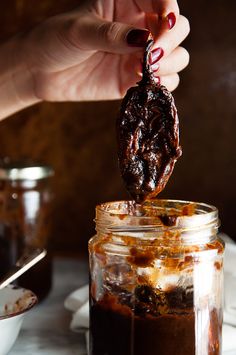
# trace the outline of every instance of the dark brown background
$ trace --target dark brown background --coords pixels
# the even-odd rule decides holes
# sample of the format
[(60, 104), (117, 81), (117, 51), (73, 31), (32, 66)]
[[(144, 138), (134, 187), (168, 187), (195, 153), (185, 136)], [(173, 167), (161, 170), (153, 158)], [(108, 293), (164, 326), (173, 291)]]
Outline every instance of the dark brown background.
[[(224, 231), (236, 239), (236, 204), (235, 200), (236, 194), (235, 180), (236, 176), (235, 135), (236, 124), (235, 120), (236, 104), (235, 94), (236, 86), (235, 20), (236, 4), (235, 0), (200, 0), (196, 1), (182, 0), (179, 3), (183, 13), (189, 17), (192, 29), (191, 35), (185, 43), (191, 54), (191, 62), (189, 67), (182, 75), (181, 85), (175, 93), (181, 121), (181, 139), (184, 153), (162, 197), (196, 200), (212, 203), (219, 207)], [(56, 193), (56, 199), (54, 204), (52, 242), (55, 251), (81, 252), (86, 250), (88, 238), (93, 234), (94, 228), (93, 221), (95, 205), (102, 201), (118, 199), (127, 197), (117, 168), (115, 134), (114, 128), (119, 102), (96, 103), (40, 104), (0, 123), (1, 156), (7, 155), (13, 158), (30, 157), (51, 164), (55, 169), (54, 189)], [(1, 33), (2, 39), (35, 23), (50, 15), (72, 8), (78, 4), (78, 0), (41, 0), (33, 3), (29, 0), (1, 1)]]

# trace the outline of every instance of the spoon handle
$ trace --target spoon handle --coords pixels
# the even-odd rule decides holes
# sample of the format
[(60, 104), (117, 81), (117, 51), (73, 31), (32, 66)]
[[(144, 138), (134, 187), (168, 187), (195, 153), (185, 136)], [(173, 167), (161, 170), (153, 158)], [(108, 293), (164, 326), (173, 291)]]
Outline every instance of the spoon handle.
[(7, 273), (0, 281), (0, 290), (7, 286), (9, 284), (14, 281), (25, 272), (37, 263), (46, 256), (47, 252), (45, 249), (26, 249), (23, 254), (16, 263)]

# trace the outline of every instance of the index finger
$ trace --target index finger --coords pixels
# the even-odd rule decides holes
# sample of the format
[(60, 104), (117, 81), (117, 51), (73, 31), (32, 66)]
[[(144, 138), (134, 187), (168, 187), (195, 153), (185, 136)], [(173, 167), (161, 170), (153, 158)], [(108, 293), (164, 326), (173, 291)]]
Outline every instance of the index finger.
[(179, 7), (177, 1), (178, 0), (134, 0), (134, 1), (141, 11), (143, 11), (147, 13), (154, 13), (159, 14), (157, 15), (161, 17), (165, 17), (169, 14), (173, 12), (175, 14), (176, 18), (179, 16)]

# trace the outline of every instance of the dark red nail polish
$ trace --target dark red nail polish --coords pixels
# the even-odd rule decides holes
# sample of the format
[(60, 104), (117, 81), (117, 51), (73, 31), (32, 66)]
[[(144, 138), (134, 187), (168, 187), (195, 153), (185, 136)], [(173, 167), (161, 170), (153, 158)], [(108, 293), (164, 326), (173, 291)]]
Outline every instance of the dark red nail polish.
[(151, 53), (151, 63), (150, 63), (151, 65), (155, 63), (161, 59), (163, 57), (164, 53), (163, 49), (161, 48), (158, 48), (154, 49)]
[(176, 17), (174, 13), (172, 12), (168, 14), (167, 17), (169, 29), (172, 29), (175, 25), (176, 21)]
[(155, 72), (159, 70), (160, 66), (158, 62), (157, 62), (151, 65), (151, 67), (153, 72)]
[(159, 76), (155, 76), (155, 81), (158, 85), (159, 83), (160, 85), (161, 81)]
[(126, 39), (127, 42), (129, 46), (138, 47), (143, 47), (146, 45), (150, 32), (147, 30), (137, 29), (135, 29), (128, 32)]

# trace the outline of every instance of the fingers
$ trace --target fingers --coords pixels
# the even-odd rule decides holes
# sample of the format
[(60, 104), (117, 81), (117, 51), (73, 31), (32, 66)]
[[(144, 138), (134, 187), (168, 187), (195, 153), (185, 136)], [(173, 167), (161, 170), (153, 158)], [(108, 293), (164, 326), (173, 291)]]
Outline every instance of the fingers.
[(158, 35), (155, 39), (154, 49), (157, 48), (162, 48), (164, 52), (164, 56), (166, 57), (176, 48), (180, 45), (190, 32), (190, 27), (189, 22), (186, 17), (180, 15), (178, 20), (176, 24), (172, 30), (171, 31), (167, 31), (161, 32), (159, 36)]
[(174, 13), (177, 18), (179, 14), (179, 8), (178, 4), (176, 0), (153, 0), (152, 2), (157, 9), (157, 13), (164, 17), (169, 15), (167, 14)]
[(148, 13), (156, 13), (161, 17), (165, 17), (169, 14), (172, 13), (176, 14), (175, 15), (177, 19), (179, 14), (179, 9), (178, 4), (176, 0), (135, 0), (135, 2), (140, 9), (140, 10), (145, 12)]
[(152, 68), (154, 72), (156, 77), (159, 77), (161, 84), (167, 87), (171, 91), (175, 90), (179, 83), (179, 76), (177, 73), (184, 69), (188, 65), (189, 61), (189, 55), (187, 51), (183, 48), (179, 46), (182, 42), (187, 36), (190, 30), (189, 22), (185, 17), (180, 15), (178, 20), (172, 31), (161, 31), (158, 37), (157, 36), (151, 58), (152, 64)]
[[(100, 50), (112, 53), (125, 54), (134, 52), (137, 47), (145, 47), (145, 45), (149, 35), (149, 31), (144, 29), (138, 29), (124, 23), (107, 21), (95, 15), (85, 11), (82, 16), (69, 27), (67, 39), (79, 49), (86, 50)], [(156, 13), (161, 19), (162, 27), (163, 29), (167, 28), (171, 29), (175, 27), (176, 22), (179, 18), (179, 8), (176, 0), (136, 0), (138, 5), (142, 11)], [(162, 35), (159, 36), (159, 41), (163, 36), (163, 40), (159, 42), (161, 43), (166, 40), (165, 33), (171, 31), (161, 31)], [(178, 29), (181, 29), (182, 19), (179, 23)], [(175, 30), (175, 33), (180, 33)]]
[[(85, 11), (78, 17), (65, 21), (60, 32), (64, 43), (68, 43), (68, 47), (72, 46), (73, 47), (83, 51), (96, 51), (96, 50), (120, 54), (128, 54), (137, 51), (138, 48), (144, 48), (150, 32), (146, 29), (135, 28), (131, 25), (119, 22), (111, 22), (103, 19), (95, 14)], [(166, 56), (183, 41), (189, 32), (189, 24), (186, 18), (181, 15), (171, 31), (162, 30), (155, 38), (155, 44), (154, 48), (158, 46), (163, 48)], [(164, 0), (159, 2), (164, 4)], [(172, 0), (174, 4), (176, 2)]]
[(166, 86), (169, 91), (173, 91), (178, 87), (180, 80), (180, 79), (178, 74), (171, 74), (173, 75), (164, 76), (160, 77), (160, 84)]
[[(189, 54), (186, 49), (182, 47), (178, 47), (166, 58), (164, 58), (158, 62), (152, 64), (152, 69), (157, 80), (163, 85), (167, 87), (169, 91), (175, 90), (179, 84), (180, 79), (178, 73), (184, 69), (188, 65), (189, 61)], [(142, 75), (141, 68), (139, 68), (138, 73), (139, 77), (143, 76)]]
[(131, 53), (137, 50), (137, 48), (145, 47), (150, 32), (145, 29), (138, 29), (126, 24), (118, 22), (111, 22), (104, 20), (98, 16), (89, 14), (81, 17), (77, 21), (73, 21), (70, 26), (67, 26), (67, 31), (63, 31), (67, 41), (78, 49), (85, 50), (97, 50), (112, 53), (124, 54)]
[(152, 66), (152, 68), (155, 73), (155, 75), (160, 76), (172, 74), (177, 73), (181, 71), (185, 68), (186, 68), (189, 63), (189, 54), (187, 50), (185, 48), (181, 47), (177, 47), (168, 57), (162, 59), (158, 62), (154, 63)]
[[(180, 79), (179, 75), (176, 73), (174, 74), (172, 74), (160, 76), (156, 76), (156, 82), (162, 84), (160, 85), (164, 85), (169, 91), (173, 91), (178, 87), (180, 80)], [(138, 73), (138, 76), (137, 74), (135, 75), (139, 77), (139, 81), (140, 80), (141, 74)], [(136, 81), (138, 81), (137, 78)]]

